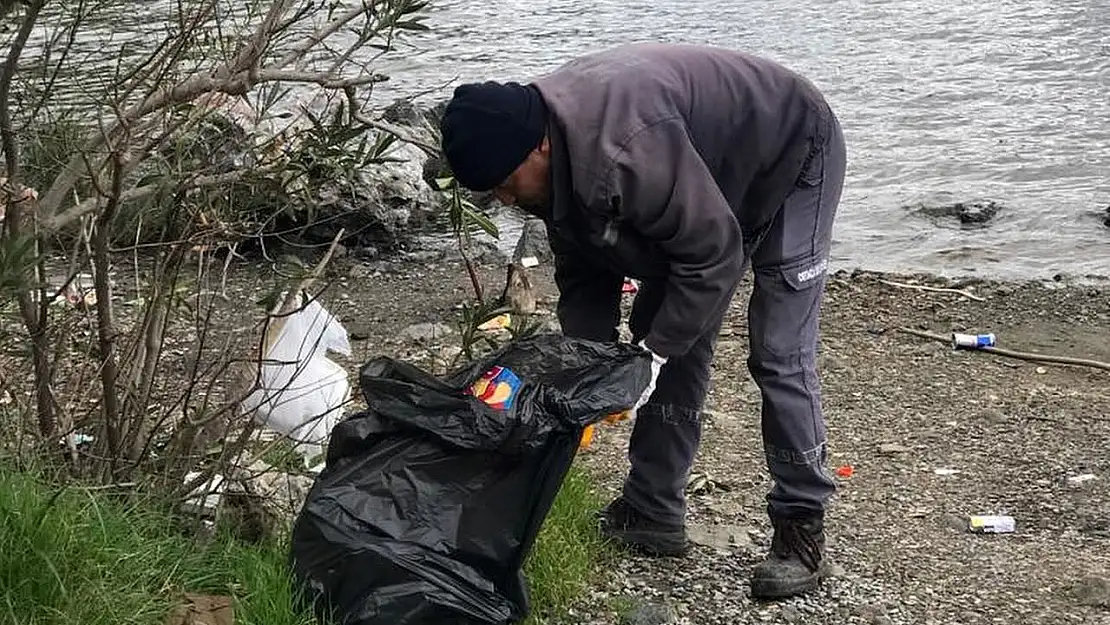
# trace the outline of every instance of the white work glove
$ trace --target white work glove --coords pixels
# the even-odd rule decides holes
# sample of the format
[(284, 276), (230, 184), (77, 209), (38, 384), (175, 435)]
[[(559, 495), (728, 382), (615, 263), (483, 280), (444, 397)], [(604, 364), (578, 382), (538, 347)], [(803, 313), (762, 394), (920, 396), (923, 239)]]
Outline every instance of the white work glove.
[(648, 402), (656, 387), (656, 383), (663, 366), (667, 361), (666, 358), (655, 353), (645, 345), (644, 341), (640, 341), (637, 345), (649, 353), (652, 357), (650, 382), (631, 411), (634, 415), (639, 408)]

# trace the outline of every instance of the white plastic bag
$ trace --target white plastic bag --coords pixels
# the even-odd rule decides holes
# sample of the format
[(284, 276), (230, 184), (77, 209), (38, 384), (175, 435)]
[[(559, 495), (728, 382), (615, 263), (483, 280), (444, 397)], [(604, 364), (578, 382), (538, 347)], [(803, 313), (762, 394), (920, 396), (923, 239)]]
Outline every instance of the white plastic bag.
[(344, 405), (351, 390), (346, 371), (326, 356), (329, 351), (349, 356), (351, 352), (347, 330), (315, 299), (302, 306), (303, 299), (298, 294), (295, 312), (274, 322), (280, 325), (261, 364), (258, 388), (243, 403), (243, 409), (252, 412), (257, 423), (287, 436), (296, 443), (296, 450), (308, 460), (320, 454), (334, 425), (342, 419)]

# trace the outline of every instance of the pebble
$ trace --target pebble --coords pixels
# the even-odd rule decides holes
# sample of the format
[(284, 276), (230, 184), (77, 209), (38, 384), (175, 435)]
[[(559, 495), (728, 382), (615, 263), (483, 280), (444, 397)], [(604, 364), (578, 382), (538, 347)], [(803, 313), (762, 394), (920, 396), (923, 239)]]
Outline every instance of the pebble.
[(1110, 579), (1104, 577), (1090, 576), (1078, 580), (1071, 585), (1071, 594), (1079, 604), (1085, 606), (1110, 609)]
[(453, 332), (452, 328), (442, 323), (417, 323), (408, 326), (401, 331), (401, 335), (405, 338), (412, 341), (421, 342), (433, 341), (452, 334)]
[(619, 621), (621, 625), (665, 625), (677, 622), (677, 616), (671, 608), (662, 604), (641, 600), (635, 600), (633, 606), (621, 614)]
[(707, 525), (695, 524), (688, 527), (688, 534), (691, 541), (697, 544), (724, 551), (728, 551), (732, 549), (749, 547), (753, 544), (749, 535), (753, 528), (736, 525)]

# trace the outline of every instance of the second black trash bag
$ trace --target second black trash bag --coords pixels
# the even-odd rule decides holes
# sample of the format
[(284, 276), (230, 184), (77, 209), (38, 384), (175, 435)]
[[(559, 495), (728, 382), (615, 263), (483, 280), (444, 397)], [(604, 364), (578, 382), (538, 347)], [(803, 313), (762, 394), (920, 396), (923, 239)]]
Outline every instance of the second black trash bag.
[(391, 358), (377, 358), (363, 366), (359, 382), (368, 408), (339, 423), (331, 433), (326, 466), (311, 490), (292, 530), (291, 561), (295, 580), (321, 621), (341, 625), (504, 625), (522, 622), (531, 609), (522, 567), (576, 453), (583, 429), (611, 414), (630, 409), (649, 382), (651, 356), (636, 346), (618, 343), (596, 343), (547, 333), (521, 339), (443, 379)]

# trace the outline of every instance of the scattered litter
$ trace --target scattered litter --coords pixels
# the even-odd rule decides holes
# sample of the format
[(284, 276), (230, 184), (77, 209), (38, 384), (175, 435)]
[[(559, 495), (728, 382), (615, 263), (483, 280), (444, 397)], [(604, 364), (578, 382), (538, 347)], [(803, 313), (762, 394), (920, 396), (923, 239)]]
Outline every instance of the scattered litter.
[(640, 287), (639, 282), (633, 279), (625, 278), (624, 282), (622, 286), (622, 293), (627, 294), (634, 294), (638, 292)]
[(508, 328), (511, 324), (511, 317), (508, 313), (504, 313), (490, 319), (478, 326), (478, 330), (483, 331), (490, 331)]
[[(579, 450), (587, 449), (592, 443), (594, 437), (596, 424), (589, 424), (584, 430), (579, 445)], [(609, 415), (603, 418), (602, 423), (613, 425), (630, 418), (631, 411), (625, 411)]]
[(521, 258), (520, 263), (522, 267), (529, 268), (534, 267), (539, 265), (539, 259), (534, 256), (529, 256)]
[(851, 478), (854, 474), (854, 467), (851, 465), (844, 465), (837, 468), (836, 471), (837, 476), (844, 478)]
[(74, 433), (60, 439), (59, 439), (58, 443), (62, 445), (68, 444), (74, 447), (94, 443), (96, 438), (88, 434)]
[(934, 470), (935, 475), (945, 476), (949, 476), (959, 474), (960, 470), (956, 469), (946, 468), (938, 468)]
[(80, 310), (86, 310), (96, 306), (97, 300), (94, 284), (94, 276), (89, 273), (76, 273), (60, 291), (54, 300), (52, 304), (69, 304)]
[(1015, 531), (1016, 523), (1014, 518), (1009, 516), (995, 515), (974, 515), (969, 518), (968, 528), (972, 533), (1011, 533)]
[[(194, 488), (180, 506), (184, 514), (194, 514), (202, 517), (211, 518), (215, 516), (219, 508), (225, 489), (226, 479), (221, 475), (215, 474), (207, 481)], [(186, 474), (184, 483), (188, 483), (200, 476), (201, 472), (193, 471)]]
[(1089, 481), (1096, 479), (1096, 475), (1088, 473), (1075, 476), (1071, 476), (1067, 478), (1068, 484), (1072, 486), (1078, 486)]
[(1043, 374), (1047, 373), (1047, 369), (1045, 367), (1039, 366), (1035, 368), (1035, 370), (1037, 374)]
[(699, 472), (691, 475), (686, 491), (691, 494), (708, 494), (717, 491), (727, 491), (731, 490), (731, 486), (715, 479), (709, 473), (703, 472)]
[(996, 337), (993, 333), (983, 334), (974, 334), (952, 333), (952, 345), (953, 349), (980, 349), (984, 347), (992, 347), (996, 345)]
[(620, 412), (608, 415), (603, 420), (604, 423), (612, 425), (628, 419), (631, 417), (631, 410), (626, 410)]
[(591, 445), (594, 435), (594, 424), (590, 424), (585, 427), (579, 442), (579, 450), (587, 449)]
[(267, 333), (267, 347), (264, 359), (260, 364), (258, 386), (241, 404), (262, 425), (285, 435), (295, 442), (295, 449), (306, 461), (320, 455), (334, 424), (341, 420), (350, 389), (347, 372), (326, 355), (330, 350), (350, 357), (351, 349), (346, 329), (315, 298), (302, 306), (303, 300), (298, 293), (294, 314), (276, 320)]

